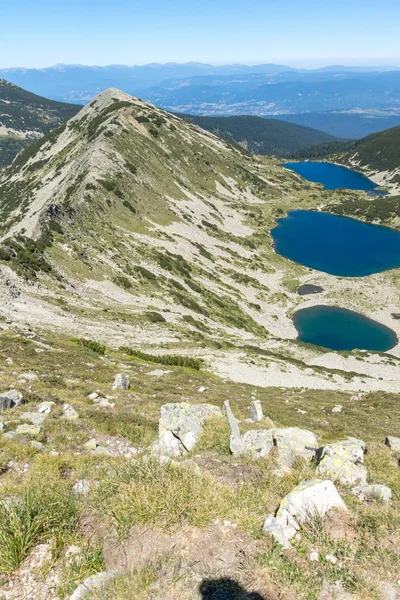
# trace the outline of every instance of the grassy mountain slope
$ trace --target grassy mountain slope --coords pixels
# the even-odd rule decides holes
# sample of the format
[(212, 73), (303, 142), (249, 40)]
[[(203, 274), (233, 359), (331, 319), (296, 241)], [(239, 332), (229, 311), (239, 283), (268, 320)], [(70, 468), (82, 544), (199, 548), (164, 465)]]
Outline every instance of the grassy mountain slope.
[[(396, 364), (379, 357), (375, 365), (346, 354), (333, 364), (330, 353), (298, 343), (290, 314), (305, 301), (295, 292), (300, 283), (319, 283), (325, 290), (314, 302), (336, 303), (388, 322), (397, 331), (397, 321), (392, 321), (397, 292), (390, 274), (377, 274), (350, 287), (348, 282), (306, 269), (275, 254), (269, 230), (285, 212), (294, 208), (309, 208), (361, 197), (359, 192), (330, 192), (302, 180), (271, 158), (247, 155), (210, 133), (135, 98), (112, 89), (99, 95), (68, 123), (24, 150), (0, 178), (0, 216), (2, 241), (0, 278), (6, 284), (0, 288), (4, 317), (110, 343), (152, 353), (181, 353), (202, 358), (216, 371), (240, 381), (270, 381), (276, 385), (320, 387), (330, 389), (347, 388), (349, 379), (357, 389), (400, 389)], [(370, 301), (377, 287), (385, 291), (380, 300)], [(380, 383), (382, 368), (388, 377)]]
[(3, 79), (0, 79), (0, 166), (10, 164), (18, 152), (36, 138), (48, 133), (76, 114), (81, 107), (74, 105), (61, 103), (46, 99), (26, 91)]
[(226, 140), (238, 144), (251, 153), (284, 156), (291, 154), (302, 148), (326, 142), (335, 142), (335, 137), (318, 130), (293, 124), (280, 120), (269, 120), (250, 115), (226, 117), (207, 117), (179, 114), (178, 116), (199, 126)]

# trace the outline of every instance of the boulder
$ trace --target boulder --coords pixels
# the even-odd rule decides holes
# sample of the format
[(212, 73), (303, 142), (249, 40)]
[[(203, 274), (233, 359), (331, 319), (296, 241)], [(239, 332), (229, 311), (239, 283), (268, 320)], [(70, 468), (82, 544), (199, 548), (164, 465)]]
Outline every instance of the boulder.
[(292, 468), (295, 457), (303, 458), (306, 460), (312, 460), (316, 453), (318, 446), (318, 442), (315, 434), (310, 431), (293, 427), (291, 428), (274, 429), (274, 440), (277, 447), (277, 459), (278, 467), (280, 472), (289, 472)]
[(78, 418), (78, 413), (72, 406), (68, 404), (64, 404), (62, 410), (62, 418), (70, 420), (74, 420)]
[(161, 454), (165, 454), (171, 457), (179, 457), (191, 451), (198, 440), (203, 430), (203, 426), (209, 417), (223, 417), (222, 412), (218, 407), (208, 404), (202, 404), (192, 405), (183, 401), (182, 403), (171, 403), (162, 406), (159, 424), (159, 449)]
[(289, 541), (296, 533), (300, 529), (301, 525), (317, 516), (323, 518), (328, 511), (335, 507), (343, 510), (347, 510), (345, 505), (334, 485), (331, 481), (314, 479), (303, 481), (286, 496), (282, 501), (275, 517), (271, 515), (265, 520), (263, 531), (271, 535), (285, 547), (288, 547)]
[(79, 495), (85, 495), (89, 492), (90, 488), (90, 482), (87, 480), (79, 480), (74, 484), (73, 489), (74, 494)]
[(354, 485), (366, 485), (367, 471), (363, 463), (366, 444), (361, 440), (349, 437), (345, 440), (326, 445), (320, 450), (319, 463), (317, 469), (317, 473), (322, 476), (339, 481), (343, 484)]
[(262, 420), (263, 418), (263, 412), (261, 403), (259, 400), (255, 400), (253, 401), (252, 401), (249, 408), (250, 418), (253, 422), (257, 422)]
[(391, 436), (387, 436), (385, 442), (386, 446), (387, 446), (393, 450), (399, 452), (400, 452), (400, 438)]
[(37, 410), (40, 413), (46, 414), (50, 414), (51, 413), (54, 406), (56, 406), (55, 402), (49, 401), (45, 401), (38, 405)]
[(4, 412), (3, 411), (13, 407), (18, 406), (24, 403), (23, 396), (19, 391), (15, 390), (11, 390), (0, 394), (0, 412)]
[(387, 486), (382, 484), (373, 484), (369, 485), (361, 485), (357, 486), (352, 489), (352, 494), (353, 494), (363, 501), (366, 500), (376, 500), (384, 502), (387, 502), (391, 499), (392, 493), (391, 489)]
[(114, 383), (112, 387), (115, 390), (119, 389), (122, 390), (128, 390), (130, 387), (130, 383), (129, 378), (127, 375), (123, 374), (117, 374), (115, 378)]
[(236, 418), (235, 418), (231, 409), (229, 401), (228, 400), (224, 402), (224, 407), (226, 416), (231, 430), (230, 443), (230, 449), (233, 455), (239, 455), (243, 454), (244, 450), (244, 446), (242, 438), (240, 432), (239, 423)]
[(247, 431), (242, 437), (243, 453), (250, 455), (254, 458), (264, 458), (268, 456), (274, 446), (274, 441), (273, 430), (266, 430), (255, 430)]

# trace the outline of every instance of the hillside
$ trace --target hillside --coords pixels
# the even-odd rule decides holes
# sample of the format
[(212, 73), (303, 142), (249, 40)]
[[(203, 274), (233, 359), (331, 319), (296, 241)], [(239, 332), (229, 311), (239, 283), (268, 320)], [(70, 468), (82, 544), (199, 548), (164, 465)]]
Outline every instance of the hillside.
[(305, 147), (326, 142), (334, 142), (337, 138), (318, 130), (293, 124), (280, 120), (270, 120), (248, 115), (227, 117), (207, 117), (179, 114), (178, 116), (226, 140), (238, 144), (250, 153), (287, 156)]
[(73, 116), (80, 110), (79, 106), (49, 100), (26, 91), (3, 79), (0, 79), (0, 167), (11, 163), (16, 154), (35, 139), (51, 131)]
[[(0, 594), (11, 600), (33, 597), (38, 600), (216, 600), (221, 597), (261, 600), (378, 600), (396, 592), (400, 560), (398, 539), (400, 484), (398, 462), (399, 437), (400, 344), (389, 352), (335, 352), (299, 342), (291, 317), (297, 308), (323, 303), (347, 307), (387, 324), (399, 335), (397, 270), (359, 278), (340, 278), (303, 267), (274, 253), (270, 231), (277, 219), (293, 208), (314, 209), (366, 198), (362, 192), (330, 191), (304, 181), (273, 158), (248, 154), (201, 128), (114, 88), (102, 92), (69, 121), (25, 149), (0, 176), (0, 518)], [(319, 290), (317, 294), (300, 296), (299, 285)], [(284, 512), (290, 500), (296, 508), (295, 521)]]

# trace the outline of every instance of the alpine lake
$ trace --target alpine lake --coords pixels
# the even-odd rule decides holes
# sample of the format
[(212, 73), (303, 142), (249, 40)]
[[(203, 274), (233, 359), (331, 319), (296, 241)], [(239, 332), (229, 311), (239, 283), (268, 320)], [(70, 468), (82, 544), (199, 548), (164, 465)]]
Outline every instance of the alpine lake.
[[(277, 219), (277, 226), (271, 230), (275, 251), (280, 255), (304, 266), (336, 276), (358, 278), (400, 267), (400, 232), (388, 227), (370, 224), (354, 219), (317, 211), (292, 210), (283, 218)], [(293, 322), (297, 330), (300, 341), (320, 346), (336, 351), (350, 351), (356, 349), (374, 351), (388, 351), (399, 342), (396, 333), (384, 325), (356, 312), (336, 306), (317, 305), (297, 310), (293, 316)], [(313, 162), (284, 163), (283, 166), (297, 173), (309, 181), (321, 183), (327, 189), (345, 188), (355, 190), (363, 190), (372, 195), (385, 194), (375, 191), (378, 185), (360, 173), (334, 164)]]

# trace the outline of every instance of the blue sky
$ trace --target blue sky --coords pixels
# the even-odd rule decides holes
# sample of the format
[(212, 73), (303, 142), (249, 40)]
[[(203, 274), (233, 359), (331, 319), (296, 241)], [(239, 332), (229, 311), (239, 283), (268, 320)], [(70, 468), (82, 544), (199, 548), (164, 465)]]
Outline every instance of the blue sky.
[(284, 2), (265, 0), (140, 0), (5, 0), (1, 6), (0, 67), (24, 66), (29, 67), (43, 67), (59, 63), (82, 64), (143, 64), (151, 62), (181, 62), (194, 61), (218, 63), (238, 62), (247, 63), (276, 62), (300, 66), (318, 66), (335, 63), (352, 64), (400, 64), (400, 0), (288, 0)]

